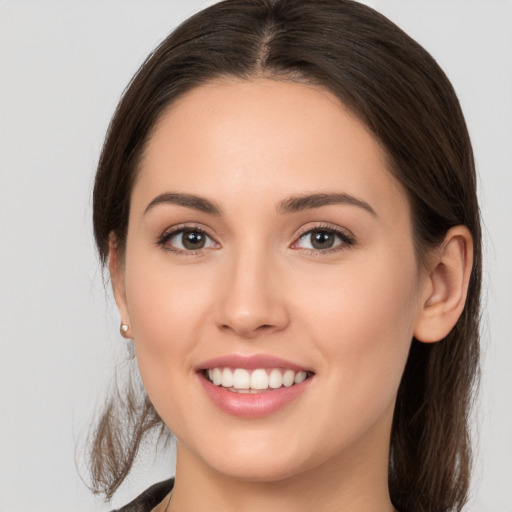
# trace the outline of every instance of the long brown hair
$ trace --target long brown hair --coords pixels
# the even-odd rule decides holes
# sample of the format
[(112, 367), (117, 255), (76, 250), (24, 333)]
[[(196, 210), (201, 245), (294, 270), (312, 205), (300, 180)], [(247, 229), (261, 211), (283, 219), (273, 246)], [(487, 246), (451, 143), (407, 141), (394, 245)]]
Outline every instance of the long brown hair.
[[(386, 150), (390, 170), (405, 189), (411, 205), (416, 252), (420, 265), (426, 252), (441, 241), (449, 228), (461, 224), (468, 227), (474, 239), (474, 261), (465, 309), (451, 333), (440, 343), (426, 344), (413, 340), (397, 399), (392, 429), (389, 466), (389, 485), (392, 502), (402, 512), (459, 510), (467, 499), (471, 462), (468, 417), (478, 375), (481, 268), (481, 237), (473, 153), (460, 105), (450, 82), (432, 57), (403, 31), (375, 10), (351, 0), (227, 0), (201, 11), (179, 26), (145, 61), (125, 91), (109, 127), (99, 163), (94, 190), (94, 231), (102, 264), (107, 262), (109, 233), (115, 232), (122, 253), (126, 238), (131, 189), (136, 178), (139, 161), (157, 120), (168, 106), (187, 91), (217, 77), (232, 76), (249, 80), (255, 76), (302, 81), (329, 89), (369, 127)], [(111, 497), (131, 468), (144, 434), (164, 424), (143, 392), (139, 403), (132, 392), (123, 402), (115, 396), (105, 410), (96, 431), (91, 454), (93, 489)], [(125, 403), (123, 416), (115, 407)]]

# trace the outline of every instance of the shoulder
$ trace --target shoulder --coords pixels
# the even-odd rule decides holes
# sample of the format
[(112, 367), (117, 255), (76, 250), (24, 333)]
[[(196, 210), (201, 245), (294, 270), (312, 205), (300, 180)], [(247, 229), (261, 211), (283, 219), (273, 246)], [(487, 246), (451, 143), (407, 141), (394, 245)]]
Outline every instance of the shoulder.
[(115, 510), (111, 512), (150, 512), (155, 506), (159, 504), (172, 489), (174, 485), (174, 478), (152, 485), (131, 502), (119, 509)]

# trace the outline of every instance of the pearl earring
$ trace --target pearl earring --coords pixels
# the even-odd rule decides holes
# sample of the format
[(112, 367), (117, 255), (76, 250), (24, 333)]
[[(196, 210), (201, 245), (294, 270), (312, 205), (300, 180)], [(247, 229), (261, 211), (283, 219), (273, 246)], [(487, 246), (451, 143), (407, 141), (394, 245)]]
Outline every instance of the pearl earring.
[(122, 336), (126, 338), (127, 337), (127, 333), (129, 329), (129, 325), (127, 324), (121, 323), (120, 328), (120, 332)]

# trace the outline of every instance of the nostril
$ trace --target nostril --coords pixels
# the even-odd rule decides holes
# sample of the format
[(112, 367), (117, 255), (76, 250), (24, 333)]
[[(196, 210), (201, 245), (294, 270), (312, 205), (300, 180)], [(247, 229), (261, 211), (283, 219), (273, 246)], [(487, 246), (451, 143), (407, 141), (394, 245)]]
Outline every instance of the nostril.
[(280, 326), (269, 324), (256, 325), (247, 323), (248, 324), (244, 324), (240, 323), (231, 325), (225, 323), (219, 325), (220, 330), (226, 332), (231, 332), (236, 334), (241, 337), (250, 339), (264, 334), (269, 334), (275, 331), (280, 330)]

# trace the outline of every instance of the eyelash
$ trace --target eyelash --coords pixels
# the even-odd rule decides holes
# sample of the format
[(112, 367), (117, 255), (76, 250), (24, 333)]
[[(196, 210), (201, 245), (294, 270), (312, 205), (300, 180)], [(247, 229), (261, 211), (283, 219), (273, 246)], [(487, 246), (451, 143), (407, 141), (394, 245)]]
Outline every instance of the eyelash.
[(314, 231), (324, 232), (335, 235), (340, 241), (340, 243), (331, 248), (323, 250), (319, 249), (301, 249), (312, 255), (322, 257), (320, 256), (336, 253), (347, 249), (356, 244), (355, 237), (347, 230), (343, 230), (337, 227), (333, 227), (332, 225), (324, 224), (319, 224), (312, 226), (307, 226), (300, 231), (292, 245), (297, 244), (302, 239)]
[(155, 244), (165, 250), (178, 255), (194, 256), (200, 254), (205, 249), (193, 250), (183, 250), (167, 245), (168, 241), (178, 234), (186, 232), (196, 232), (204, 235), (210, 239), (214, 240), (205, 229), (196, 225), (178, 225), (166, 231), (156, 240)]
[[(335, 253), (346, 249), (352, 246), (356, 243), (354, 236), (350, 232), (325, 224), (310, 226), (300, 230), (290, 247), (296, 244), (306, 236), (314, 231), (326, 232), (335, 236), (341, 241), (333, 247), (324, 250), (320, 249), (301, 249), (311, 255), (320, 256)], [(165, 250), (178, 255), (192, 256), (200, 254), (206, 249), (190, 250), (185, 250), (166, 245), (173, 237), (181, 233), (188, 232), (196, 232), (204, 235), (216, 243), (213, 237), (209, 235), (205, 229), (196, 225), (180, 225), (172, 228), (165, 232), (157, 238), (155, 245)]]

